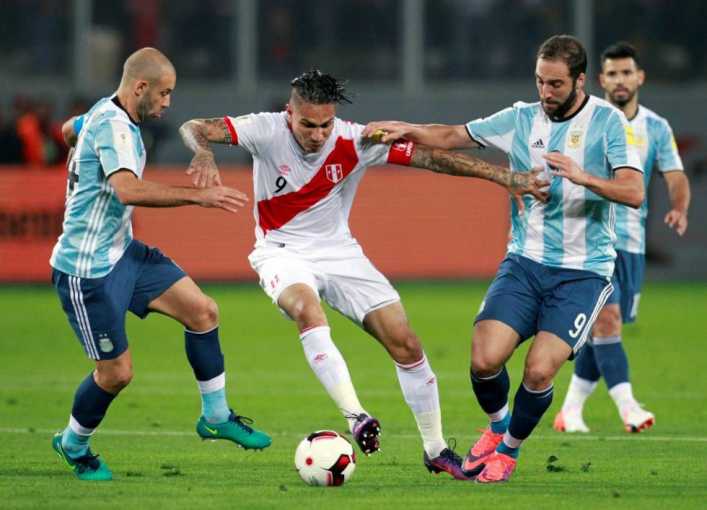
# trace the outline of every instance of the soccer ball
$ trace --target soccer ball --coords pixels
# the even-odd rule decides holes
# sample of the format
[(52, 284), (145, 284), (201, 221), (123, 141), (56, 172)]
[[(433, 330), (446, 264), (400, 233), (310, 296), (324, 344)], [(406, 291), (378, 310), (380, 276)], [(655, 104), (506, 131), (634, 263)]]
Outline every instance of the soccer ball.
[(344, 484), (352, 475), (355, 469), (355, 454), (352, 444), (337, 432), (329, 430), (323, 430), (311, 433), (300, 442), (295, 453), (295, 466), (302, 480), (309, 485), (318, 486), (339, 486)]

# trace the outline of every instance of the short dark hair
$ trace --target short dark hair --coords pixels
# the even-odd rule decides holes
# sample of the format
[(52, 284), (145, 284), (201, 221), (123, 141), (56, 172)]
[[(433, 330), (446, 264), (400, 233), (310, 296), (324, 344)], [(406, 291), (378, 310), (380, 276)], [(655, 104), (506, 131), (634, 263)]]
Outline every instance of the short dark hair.
[(571, 76), (574, 80), (582, 73), (586, 73), (587, 67), (587, 56), (586, 51), (578, 39), (569, 35), (555, 35), (546, 40), (540, 47), (537, 54), (537, 58), (552, 60), (562, 60), (567, 64)]
[(298, 76), (291, 81), (291, 86), (304, 101), (313, 104), (349, 103), (353, 102), (345, 94), (345, 82), (338, 79), (329, 74), (322, 73), (319, 69), (314, 68)]
[(619, 41), (609, 46), (602, 52), (600, 61), (602, 66), (607, 59), (613, 59), (632, 58), (638, 67), (640, 68), (638, 53), (635, 47), (626, 41)]

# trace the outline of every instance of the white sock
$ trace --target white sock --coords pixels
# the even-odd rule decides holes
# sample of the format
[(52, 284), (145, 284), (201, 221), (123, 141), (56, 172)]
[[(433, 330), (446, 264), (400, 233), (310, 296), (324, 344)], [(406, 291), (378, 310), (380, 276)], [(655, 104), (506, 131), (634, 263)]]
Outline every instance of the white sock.
[(593, 392), (597, 386), (598, 381), (590, 381), (579, 377), (573, 373), (562, 408), (563, 412), (572, 412), (582, 414), (583, 407), (587, 399)]
[(504, 434), (503, 438), (503, 442), (507, 447), (515, 449), (519, 448), (523, 442), (523, 440), (513, 437), (507, 430)]
[(348, 368), (340, 352), (331, 339), (329, 326), (322, 326), (310, 329), (301, 334), (300, 337), (306, 359), (315, 374), (348, 422), (351, 431), (356, 420), (354, 416), (366, 412), (359, 401), (352, 383)]
[(407, 365), (396, 364), (396, 369), (402, 392), (406, 402), (413, 412), (416, 421), (423, 441), (423, 447), (430, 458), (437, 457), (443, 449), (448, 447), (443, 438), (437, 381), (425, 355), (420, 361)]
[(500, 410), (494, 413), (487, 413), (491, 422), (496, 422), (503, 421), (509, 413), (509, 405), (507, 402)]
[(625, 383), (620, 383), (609, 389), (609, 394), (614, 401), (622, 417), (625, 413), (626, 409), (637, 405), (632, 392), (632, 386), (630, 382), (623, 382)]

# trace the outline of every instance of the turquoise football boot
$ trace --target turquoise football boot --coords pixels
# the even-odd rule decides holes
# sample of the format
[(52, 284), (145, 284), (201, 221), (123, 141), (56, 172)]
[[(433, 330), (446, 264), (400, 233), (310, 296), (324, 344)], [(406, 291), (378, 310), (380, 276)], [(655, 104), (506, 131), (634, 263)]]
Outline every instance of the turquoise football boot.
[(271, 445), (272, 441), (270, 436), (249, 426), (253, 421), (249, 418), (237, 415), (231, 410), (229, 418), (226, 422), (218, 423), (209, 423), (202, 415), (198, 421), (196, 427), (197, 434), (203, 439), (221, 439), (230, 440), (245, 449), (252, 449), (261, 450)]
[(112, 480), (112, 473), (105, 463), (92, 453), (89, 449), (85, 455), (75, 458), (70, 457), (63, 448), (61, 443), (62, 439), (62, 433), (57, 431), (52, 440), (52, 446), (57, 454), (74, 473), (80, 480), (93, 481), (107, 481)]

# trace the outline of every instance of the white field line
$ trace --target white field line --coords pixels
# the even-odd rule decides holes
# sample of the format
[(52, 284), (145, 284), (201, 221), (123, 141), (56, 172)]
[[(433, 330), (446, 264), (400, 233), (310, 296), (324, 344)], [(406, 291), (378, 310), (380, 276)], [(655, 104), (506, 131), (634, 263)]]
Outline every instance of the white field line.
[[(240, 386), (236, 383), (230, 391), (237, 397), (250, 396), (271, 397), (283, 396), (287, 398), (293, 396), (321, 397), (326, 395), (319, 386), (301, 387), (289, 386), (285, 393), (274, 387), (271, 392), (256, 385), (246, 387)], [(198, 395), (198, 389), (192, 381), (187, 385), (179, 385), (166, 380), (163, 386), (133, 384), (125, 392), (131, 396), (144, 395), (173, 396), (177, 397)], [(48, 381), (23, 384), (5, 383), (0, 378), (0, 389), (3, 393), (0, 400), (12, 393), (16, 394), (28, 393), (40, 388), (45, 394), (48, 388), (54, 392), (69, 393), (73, 396), (77, 385), (76, 381), (66, 382)], [(660, 400), (690, 401), (695, 400), (706, 401), (707, 397), (704, 393), (694, 392), (678, 392), (666, 393), (641, 391), (641, 400), (646, 402)], [(391, 381), (391, 388), (370, 388), (359, 390), (359, 394), (364, 398), (373, 397), (387, 397), (402, 398), (401, 390)], [(456, 397), (474, 398), (471, 390), (466, 388), (450, 388), (445, 385), (440, 391), (442, 399)], [(129, 398), (123, 395), (122, 399)]]
[[(648, 434), (632, 435), (628, 434), (617, 436), (603, 436), (579, 434), (547, 435), (534, 435), (532, 439), (568, 442), (575, 441), (637, 441), (660, 442), (678, 442), (707, 443), (707, 437), (693, 436), (657, 436)], [(196, 433), (189, 431), (161, 430), (127, 430), (101, 429), (98, 433), (102, 435), (127, 436), (155, 436), (196, 437)], [(0, 434), (54, 434), (58, 429), (1, 428)], [(282, 432), (269, 433), (277, 437), (304, 437), (308, 433)], [(413, 434), (387, 434), (385, 435), (403, 439), (415, 439), (420, 436)]]

